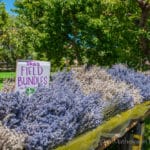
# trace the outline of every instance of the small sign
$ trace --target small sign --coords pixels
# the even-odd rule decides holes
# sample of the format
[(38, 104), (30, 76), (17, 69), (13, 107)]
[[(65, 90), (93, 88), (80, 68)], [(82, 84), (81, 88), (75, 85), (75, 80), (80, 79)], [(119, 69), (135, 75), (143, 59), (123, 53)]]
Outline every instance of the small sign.
[(17, 61), (16, 76), (16, 81), (15, 90), (21, 92), (26, 92), (28, 95), (33, 93), (35, 92), (35, 88), (39, 86), (37, 85), (41, 85), (47, 87), (49, 86), (50, 72), (50, 62), (43, 61), (29, 60), (19, 60)]

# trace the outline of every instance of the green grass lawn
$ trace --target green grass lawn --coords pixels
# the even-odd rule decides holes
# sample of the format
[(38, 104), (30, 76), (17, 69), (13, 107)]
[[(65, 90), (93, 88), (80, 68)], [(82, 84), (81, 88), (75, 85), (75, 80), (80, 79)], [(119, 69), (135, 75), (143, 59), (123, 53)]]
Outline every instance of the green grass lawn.
[(3, 84), (2, 83), (4, 79), (16, 78), (15, 77), (16, 73), (14, 72), (0, 72), (0, 90), (2, 88)]
[(0, 79), (10, 78), (14, 78), (16, 74), (15, 72), (0, 72)]
[(2, 83), (0, 81), (0, 90), (2, 87)]

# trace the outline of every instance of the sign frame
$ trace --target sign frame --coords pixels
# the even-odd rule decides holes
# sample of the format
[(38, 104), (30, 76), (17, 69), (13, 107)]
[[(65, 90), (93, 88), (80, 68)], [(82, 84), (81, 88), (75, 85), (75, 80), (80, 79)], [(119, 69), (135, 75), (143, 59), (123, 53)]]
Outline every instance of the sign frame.
[(40, 85), (45, 87), (49, 87), (50, 78), (50, 74), (51, 64), (49, 61), (31, 60), (22, 60), (20, 59), (16, 61), (16, 72), (15, 87), (15, 91), (19, 91), (20, 93), (24, 92), (28, 94), (29, 95), (35, 92), (35, 89)]

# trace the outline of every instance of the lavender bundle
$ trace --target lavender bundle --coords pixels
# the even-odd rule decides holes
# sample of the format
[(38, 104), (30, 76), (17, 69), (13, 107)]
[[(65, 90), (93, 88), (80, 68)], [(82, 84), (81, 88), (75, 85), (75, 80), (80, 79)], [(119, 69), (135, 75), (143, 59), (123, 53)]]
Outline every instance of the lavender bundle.
[(23, 133), (28, 135), (25, 141), (25, 145), (26, 149), (37, 150), (42, 150), (51, 149), (71, 139), (79, 134), (95, 127), (102, 123), (103, 119), (103, 109), (105, 105), (101, 99), (99, 94), (95, 93), (88, 95), (84, 95), (77, 84), (74, 81), (72, 77), (72, 73), (67, 73), (63, 72), (57, 74), (54, 79), (51, 83), (49, 88), (39, 87), (33, 95), (29, 97), (23, 94), (16, 93), (6, 94), (2, 93), (0, 97), (1, 114), (1, 118), (3, 125), (7, 126), (8, 128), (13, 129), (19, 133)]
[(1, 122), (0, 123), (0, 149), (3, 150), (23, 150), (24, 148), (24, 144), (26, 136), (27, 135), (21, 134), (19, 134), (14, 131), (16, 130), (11, 130), (6, 127), (3, 126)]
[[(21, 140), (15, 143), (21, 143), (28, 150), (45, 150), (52, 149), (56, 147), (61, 144), (65, 143), (79, 134), (96, 127), (102, 123), (106, 119), (134, 106), (134, 104), (141, 102), (144, 95), (140, 96), (141, 87), (137, 88), (136, 84), (132, 84), (131, 82), (127, 82), (128, 76), (132, 71), (123, 71), (123, 77), (114, 68), (107, 71), (113, 72), (114, 78), (110, 75), (104, 69), (97, 67), (93, 67), (85, 71), (85, 68), (74, 69), (69, 72), (59, 72), (53, 76), (53, 79), (50, 84), (49, 88), (41, 87), (43, 86), (38, 87), (35, 93), (29, 97), (25, 93), (21, 94), (17, 92), (15, 93), (0, 93), (0, 118), (1, 122), (5, 129), (8, 129), (11, 133), (15, 132), (15, 134), (19, 135)], [(147, 86), (149, 86), (148, 78), (142, 77), (142, 79), (146, 79), (145, 83), (147, 80)], [(2, 137), (7, 139), (7, 133)], [(0, 138), (0, 144), (4, 140)], [(135, 76), (136, 72), (131, 76)], [(11, 146), (11, 144), (6, 144)], [(132, 81), (131, 79), (128, 81)], [(142, 82), (140, 79), (140, 83)]]
[(120, 100), (121, 102), (123, 99), (123, 104), (125, 100), (125, 95), (127, 95), (132, 98), (135, 104), (138, 103), (140, 103), (142, 99), (142, 97), (139, 90), (133, 86), (125, 83), (126, 82), (115, 81), (105, 70), (99, 67), (92, 67), (87, 70), (86, 70), (83, 68), (73, 69), (74, 77), (75, 79), (78, 83), (85, 94), (88, 94), (93, 92), (97, 92), (101, 94), (103, 100), (109, 101), (112, 102), (116, 99)]
[(114, 65), (112, 68), (108, 69), (108, 72), (114, 79), (126, 82), (128, 84), (129, 84), (133, 85), (139, 89), (140, 89), (140, 93), (143, 97), (143, 100), (147, 100), (150, 99), (150, 76), (148, 75), (142, 74), (144, 73), (136, 72), (135, 70), (127, 68), (127, 67), (121, 64), (117, 65)]
[(133, 86), (129, 85), (124, 82), (117, 81), (112, 79), (112, 78), (106, 71), (106, 70), (99, 67), (94, 67), (96, 66), (86, 69), (83, 67), (78, 68), (74, 68), (72, 71), (74, 76), (74, 78), (78, 84), (79, 84), (81, 89), (83, 90), (84, 94), (89, 94), (94, 92), (98, 92), (105, 103), (106, 107), (104, 107), (104, 111), (103, 112), (105, 120), (125, 110), (132, 108), (134, 105), (135, 104), (139, 103), (142, 101), (142, 97), (140, 94), (139, 90), (137, 89)]
[(14, 79), (5, 79), (3, 82), (3, 88), (0, 90), (5, 93), (10, 93), (14, 91), (15, 87), (15, 83)]

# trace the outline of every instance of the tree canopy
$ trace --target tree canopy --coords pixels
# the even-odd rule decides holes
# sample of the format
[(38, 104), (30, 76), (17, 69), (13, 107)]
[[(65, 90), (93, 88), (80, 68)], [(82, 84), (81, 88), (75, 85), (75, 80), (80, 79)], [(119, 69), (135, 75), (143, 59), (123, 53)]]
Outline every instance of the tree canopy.
[(19, 58), (24, 59), (33, 59), (48, 60), (52, 62), (52, 66), (61, 68), (67, 65), (77, 64), (80, 65), (84, 64), (109, 65), (116, 63), (126, 63), (130, 66), (137, 68), (143, 68), (146, 61), (150, 61), (150, 14), (150, 4), (149, 0), (96, 0), (31, 0), (15, 0), (15, 8), (16, 16), (10, 16), (6, 11), (3, 3), (0, 3), (0, 26), (1, 33), (0, 36), (0, 56), (2, 60), (6, 60), (6, 54), (9, 54), (7, 60), (14, 62)]

